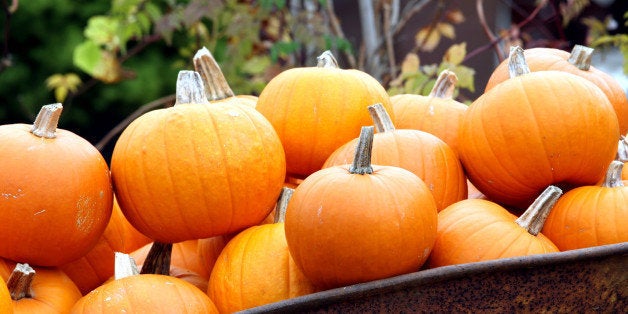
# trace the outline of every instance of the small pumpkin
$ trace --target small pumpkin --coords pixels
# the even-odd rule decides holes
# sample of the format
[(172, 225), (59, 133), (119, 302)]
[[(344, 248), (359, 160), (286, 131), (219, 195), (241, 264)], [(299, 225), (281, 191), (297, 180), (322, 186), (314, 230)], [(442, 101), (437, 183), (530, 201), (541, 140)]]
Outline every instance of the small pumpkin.
[(57, 128), (58, 120), (64, 107), (59, 103), (42, 106), (33, 125), (17, 123), (0, 126), (0, 212), (0, 216), (3, 226), (0, 230), (0, 256), (5, 258), (35, 265), (48, 266), (57, 266), (77, 259), (84, 255), (95, 245), (105, 229), (112, 211), (113, 195), (108, 165), (98, 150), (85, 139), (69, 131)]
[(268, 120), (253, 108), (238, 101), (207, 101), (203, 81), (198, 73), (191, 71), (180, 71), (177, 83), (177, 102), (173, 107), (151, 111), (136, 119), (123, 131), (115, 145), (111, 162), (111, 170), (118, 201), (124, 214), (132, 225), (153, 240), (164, 243), (172, 243), (227, 234), (258, 224), (268, 214), (281, 190), (285, 175), (285, 155), (279, 138)]
[(620, 161), (613, 161), (609, 166), (604, 183), (600, 186), (582, 186), (567, 192), (561, 197), (548, 217), (542, 232), (562, 251), (624, 242), (628, 242), (628, 191), (628, 187), (622, 179), (621, 174), (625, 164)]
[(546, 217), (562, 193), (560, 189), (554, 186), (549, 186), (522, 215), (518, 218), (503, 207), (493, 202), (481, 199), (467, 199), (451, 205), (438, 214), (438, 230), (435, 244), (427, 264), (429, 268), (496, 259), (554, 252), (558, 252), (558, 248), (545, 236), (540, 232)]
[(319, 56), (317, 67), (307, 67), (295, 68), (284, 71), (270, 80), (260, 94), (256, 108), (260, 112), (270, 121), (280, 138), (285, 150), (288, 176), (302, 179), (321, 168), (328, 157), (334, 150), (355, 137), (362, 125), (370, 125), (371, 121), (366, 107), (371, 104), (380, 103), (391, 113), (391, 103), (387, 92), (379, 82), (367, 73), (353, 69), (340, 69), (331, 52), (327, 51)]
[(2, 261), (0, 267), (0, 274), (5, 281), (11, 295), (14, 313), (68, 313), (71, 308), (78, 299), (82, 296), (78, 288), (68, 276), (63, 272), (57, 268), (32, 267), (27, 264)]
[(317, 290), (296, 265), (290, 255), (286, 241), (284, 227), (284, 220), (286, 207), (292, 194), (292, 189), (285, 187), (279, 199), (274, 223), (250, 227), (236, 235), (221, 252), (216, 261), (209, 282), (208, 294), (221, 313), (231, 313), (312, 293)]
[(109, 222), (103, 234), (95, 246), (84, 256), (74, 261), (59, 266), (72, 280), (77, 286), (83, 295), (85, 294), (103, 283), (113, 275), (114, 269), (114, 253), (118, 251), (120, 252), (129, 253), (152, 241), (139, 232), (127, 221), (119, 207), (114, 196), (114, 204), (112, 214)]
[(370, 126), (362, 129), (353, 164), (325, 168), (310, 175), (296, 188), (286, 211), (285, 232), (290, 253), (297, 265), (318, 289), (325, 289), (385, 278), (418, 270), (429, 255), (436, 235), (437, 213), (435, 201), (427, 185), (413, 173), (400, 167), (372, 165), (370, 159), (374, 128)]
[(514, 46), (509, 59), (513, 68), (513, 77), (490, 89), (473, 102), (465, 113), (460, 129), (459, 155), (470, 181), (490, 200), (519, 210), (524, 209), (549, 185), (558, 185), (566, 189), (582, 185), (594, 184), (603, 178), (607, 166), (615, 157), (619, 135), (619, 127), (615, 113), (607, 98), (596, 85), (576, 75), (560, 71), (529, 72), (521, 48)]
[(98, 287), (77, 301), (69, 312), (74, 314), (85, 313), (95, 314), (100, 313), (162, 313), (166, 310), (171, 313), (218, 313), (216, 307), (206, 294), (193, 285), (183, 280), (170, 276), (154, 274), (137, 274), (137, 269), (128, 254), (116, 254), (116, 278)]
[[(624, 88), (615, 78), (591, 65), (591, 57), (595, 49), (580, 45), (575, 45), (570, 53), (566, 51), (554, 48), (533, 48), (524, 50), (524, 55), (531, 72), (541, 71), (554, 70), (570, 73), (581, 77), (593, 83), (602, 90), (613, 107), (619, 121), (620, 133), (625, 134), (628, 130), (628, 100)], [(504, 61), (493, 71), (486, 85), (485, 92), (493, 88), (493, 87), (509, 78), (508, 69), (508, 62)]]
[(436, 136), (446, 143), (455, 151), (457, 151), (458, 141), (458, 134), (460, 123), (462, 116), (467, 109), (467, 105), (456, 101), (453, 97), (455, 86), (458, 80), (456, 74), (449, 70), (444, 70), (439, 75), (436, 82), (429, 95), (425, 96), (416, 94), (402, 94), (391, 96), (392, 108), (396, 127), (400, 129), (414, 129), (427, 132)]
[[(419, 130), (395, 128), (385, 108), (379, 103), (368, 107), (368, 108), (378, 133), (374, 134), (371, 158), (372, 164), (400, 167), (410, 171), (419, 177), (429, 188), (434, 198), (439, 211), (451, 204), (463, 199), (467, 198), (467, 179), (461, 164), (455, 152), (443, 141), (434, 135)], [(359, 139), (355, 138), (333, 152), (324, 164), (323, 168), (352, 163)]]

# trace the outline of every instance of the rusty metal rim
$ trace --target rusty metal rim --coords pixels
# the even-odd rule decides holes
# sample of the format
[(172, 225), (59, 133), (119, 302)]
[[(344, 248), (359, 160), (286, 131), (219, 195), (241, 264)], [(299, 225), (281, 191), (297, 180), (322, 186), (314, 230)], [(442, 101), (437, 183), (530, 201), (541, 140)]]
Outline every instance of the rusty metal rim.
[(607, 257), (628, 255), (628, 242), (561, 252), (509, 258), (487, 261), (455, 265), (423, 270), (416, 272), (384, 279), (327, 290), (246, 310), (239, 313), (263, 313), (279, 311), (298, 311), (298, 309), (354, 299), (361, 299), (373, 295), (413, 288), (462, 277), (476, 275), (489, 272), (503, 272), (523, 268), (535, 268), (550, 265), (557, 265), (571, 262), (603, 259)]

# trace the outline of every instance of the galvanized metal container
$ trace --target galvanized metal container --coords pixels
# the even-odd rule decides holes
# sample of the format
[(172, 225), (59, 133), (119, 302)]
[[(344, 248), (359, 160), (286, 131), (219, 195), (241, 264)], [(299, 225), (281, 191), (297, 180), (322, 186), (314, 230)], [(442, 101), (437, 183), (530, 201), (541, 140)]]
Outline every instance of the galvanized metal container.
[(393, 313), (442, 312), (495, 312), (504, 313), (517, 312), (588, 313), (592, 312), (609, 313), (628, 313), (628, 242), (617, 244), (562, 252), (441, 267), (385, 279), (324, 291), (247, 310), (241, 313)]

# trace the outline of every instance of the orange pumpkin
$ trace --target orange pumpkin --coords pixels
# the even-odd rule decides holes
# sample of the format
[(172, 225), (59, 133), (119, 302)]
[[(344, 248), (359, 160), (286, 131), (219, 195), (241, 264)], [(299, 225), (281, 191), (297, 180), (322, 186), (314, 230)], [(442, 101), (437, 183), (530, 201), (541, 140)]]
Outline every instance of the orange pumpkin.
[[(539, 48), (525, 49), (524, 55), (531, 72), (553, 70), (567, 72), (581, 77), (593, 83), (600, 88), (607, 97), (613, 107), (619, 121), (620, 133), (625, 134), (628, 130), (628, 99), (622, 86), (615, 78), (591, 65), (591, 57), (594, 49), (579, 45), (575, 45), (571, 53), (559, 49), (551, 48)], [(509, 78), (508, 71), (508, 62), (504, 61), (495, 69), (488, 81), (485, 90), (487, 91)]]
[[(116, 260), (116, 278), (98, 287), (77, 301), (69, 312), (74, 314), (85, 313), (95, 314), (100, 313), (162, 313), (166, 312), (171, 313), (218, 313), (217, 309), (208, 296), (193, 285), (183, 280), (169, 276), (153, 274), (138, 274), (131, 269), (119, 269), (122, 262)], [(116, 259), (123, 255), (117, 254)], [(129, 255), (124, 255), (127, 260)]]
[(113, 196), (108, 166), (99, 151), (87, 141), (72, 132), (57, 128), (57, 123), (62, 110), (62, 104), (56, 104), (43, 106), (33, 125), (21, 124), (0, 125), (0, 219), (4, 225), (0, 230), (0, 256), (9, 259), (42, 266), (56, 266), (78, 259), (89, 251), (96, 243), (104, 231), (111, 215)]
[(440, 74), (433, 88), (428, 96), (413, 94), (402, 94), (391, 96), (391, 100), (393, 112), (396, 127), (400, 129), (414, 129), (427, 132), (436, 136), (448, 144), (450, 148), (457, 152), (459, 127), (462, 116), (467, 109), (466, 105), (457, 101), (453, 97), (457, 77), (455, 73), (448, 70), (443, 70)]
[(380, 83), (367, 73), (352, 69), (340, 69), (332, 54), (328, 50), (319, 57), (318, 67), (305, 67), (286, 70), (270, 80), (259, 96), (256, 109), (264, 115), (273, 125), (285, 148), (288, 176), (303, 178), (320, 169), (328, 157), (334, 150), (355, 137), (362, 125), (370, 125), (371, 121), (366, 106), (381, 102), (390, 113), (390, 100), (386, 91)]
[(3, 280), (1, 281), (0, 282), (0, 313), (12, 314), (14, 313), (13, 304), (10, 293), (7, 287), (5, 282)]
[(172, 243), (232, 233), (256, 224), (263, 220), (272, 208), (281, 190), (285, 175), (285, 155), (279, 138), (266, 118), (250, 106), (227, 100), (208, 102), (205, 96), (203, 83), (198, 73), (190, 71), (181, 71), (177, 83), (177, 103), (173, 107), (151, 111), (136, 119), (123, 131), (114, 148), (111, 164), (111, 170), (119, 205), (130, 223), (142, 233), (159, 242)]
[(205, 271), (209, 274), (211, 274), (214, 265), (217, 259), (221, 252), (229, 241), (234, 235), (225, 235), (223, 236), (218, 236), (209, 238), (199, 239), (197, 246), (197, 253), (201, 263), (205, 267)]
[[(503, 82), (479, 97), (466, 111), (461, 124), (459, 154), (469, 180), (492, 201), (519, 209), (525, 209), (544, 188), (552, 184), (567, 188), (595, 183), (603, 177), (607, 166), (615, 158), (619, 128), (616, 116), (607, 98), (597, 86), (583, 78), (565, 72), (553, 71), (542, 71), (519, 75)], [(510, 60), (515, 74), (528, 72), (522, 48), (512, 48)]]
[(628, 242), (628, 192), (628, 188), (621, 179), (621, 174), (624, 164), (620, 161), (613, 161), (610, 165), (604, 183), (600, 186), (582, 186), (567, 192), (561, 197), (548, 217), (542, 232), (562, 251), (615, 243)]
[(353, 164), (322, 169), (307, 177), (295, 190), (286, 212), (285, 233), (290, 253), (297, 265), (318, 289), (325, 289), (385, 278), (418, 270), (429, 255), (436, 235), (437, 213), (434, 199), (425, 183), (410, 171), (392, 166), (370, 165), (370, 153), (373, 137), (373, 127), (363, 127)]
[[(378, 132), (374, 135), (371, 160), (372, 164), (400, 167), (410, 171), (419, 177), (429, 188), (434, 198), (439, 211), (451, 204), (463, 199), (467, 198), (467, 180), (460, 162), (456, 154), (447, 144), (437, 137), (429, 133), (417, 130), (395, 128), (384, 107), (379, 104), (368, 107)], [(322, 168), (352, 163), (358, 141), (357, 138), (342, 146), (332, 153)]]
[(209, 282), (208, 294), (221, 313), (230, 313), (315, 292), (313, 285), (298, 268), (290, 255), (286, 242), (283, 219), (288, 202), (292, 194), (292, 190), (285, 187), (278, 203), (276, 219), (274, 223), (250, 227), (236, 235), (221, 252), (214, 266)]
[(109, 222), (103, 234), (95, 246), (85, 255), (77, 260), (59, 266), (72, 280), (78, 287), (82, 294), (85, 294), (103, 283), (113, 275), (114, 269), (114, 252), (120, 252), (129, 253), (152, 241), (135, 229), (126, 219), (122, 213), (114, 196), (114, 204), (112, 214)]
[(57, 268), (51, 268), (37, 267), (34, 269), (27, 264), (23, 264), (3, 261), (0, 264), (0, 275), (5, 281), (11, 295), (14, 313), (68, 313), (71, 308), (78, 299), (82, 296), (78, 288), (68, 276)]
[(551, 186), (546, 189), (526, 211), (523, 215), (518, 218), (501, 206), (490, 201), (479, 199), (469, 199), (453, 204), (438, 214), (438, 231), (436, 241), (428, 262), (428, 267), (432, 268), (436, 267), (496, 259), (554, 252), (558, 252), (558, 248), (546, 237), (541, 232), (545, 218), (562, 192), (559, 188)]

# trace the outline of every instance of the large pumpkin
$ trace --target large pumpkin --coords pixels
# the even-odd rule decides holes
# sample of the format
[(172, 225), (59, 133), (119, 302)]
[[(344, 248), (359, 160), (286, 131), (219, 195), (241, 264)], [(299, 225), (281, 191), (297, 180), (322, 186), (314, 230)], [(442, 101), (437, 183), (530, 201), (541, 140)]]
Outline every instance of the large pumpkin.
[[(526, 208), (543, 189), (552, 183), (565, 188), (595, 183), (603, 178), (607, 165), (615, 158), (619, 128), (616, 116), (607, 98), (597, 86), (583, 78), (569, 73), (556, 71), (540, 71), (515, 76), (489, 90), (472, 103), (463, 117), (460, 131), (459, 154), (469, 179), (489, 199), (497, 203), (522, 209)], [(510, 60), (515, 72), (528, 72), (521, 48), (512, 49)]]
[[(128, 265), (119, 261), (121, 254), (116, 254), (116, 278), (98, 287), (77, 301), (69, 312), (74, 314), (85, 313), (95, 314), (100, 313), (182, 313), (197, 314), (218, 313), (216, 307), (206, 294), (193, 285), (185, 281), (171, 276), (152, 274), (138, 274), (131, 269), (120, 269), (120, 265)], [(128, 259), (128, 255), (123, 255)]]
[(159, 242), (170, 243), (209, 237), (235, 232), (258, 223), (264, 219), (271, 209), (282, 188), (285, 175), (285, 157), (281, 143), (271, 124), (262, 115), (249, 105), (242, 104), (235, 98), (207, 102), (202, 81), (198, 73), (190, 71), (181, 71), (177, 82), (177, 103), (172, 107), (148, 112), (131, 123), (120, 136), (114, 148), (111, 164), (111, 171), (119, 204), (128, 220), (142, 233)]
[(558, 252), (558, 248), (545, 236), (540, 232), (546, 217), (562, 193), (560, 189), (554, 186), (549, 186), (523, 214), (518, 218), (503, 207), (493, 202), (481, 199), (467, 199), (451, 205), (438, 214), (438, 232), (433, 250), (428, 261), (428, 267), (432, 268), (436, 267), (496, 259), (554, 252)]
[(610, 165), (604, 183), (600, 186), (582, 186), (567, 192), (560, 198), (549, 215), (542, 232), (555, 243), (560, 250), (570, 250), (601, 245), (628, 242), (628, 188), (622, 180), (621, 175), (624, 164), (619, 161), (613, 161)]
[(285, 237), (284, 222), (286, 207), (292, 194), (292, 189), (284, 188), (277, 209), (277, 213), (274, 223), (260, 225), (251, 227), (241, 232), (233, 238), (221, 252), (216, 261), (209, 282), (208, 294), (221, 313), (230, 313), (315, 292), (315, 288), (296, 265), (289, 252)]
[(272, 78), (260, 94), (256, 107), (273, 125), (285, 148), (288, 176), (303, 178), (320, 169), (327, 158), (333, 151), (355, 137), (362, 125), (372, 125), (366, 106), (376, 103), (382, 103), (389, 112), (391, 112), (389, 96), (380, 83), (367, 73), (352, 69), (340, 69), (330, 52), (326, 52), (319, 57), (319, 65), (315, 67), (306, 67), (289, 69)]
[[(621, 133), (624, 134), (628, 131), (628, 100), (624, 88), (615, 78), (591, 65), (591, 59), (594, 49), (580, 45), (575, 45), (571, 53), (555, 48), (531, 48), (524, 51), (525, 58), (531, 72), (553, 70), (562, 71), (582, 77), (593, 83), (600, 88), (607, 97), (613, 107), (618, 119)], [(508, 62), (504, 61), (494, 70), (485, 87), (486, 92), (509, 78), (508, 69)]]
[[(403, 168), (410, 171), (423, 180), (430, 190), (434, 198), (439, 211), (451, 204), (461, 200), (467, 198), (467, 180), (460, 162), (455, 152), (443, 141), (434, 135), (423, 131), (412, 129), (396, 129), (382, 104), (377, 104), (368, 107), (378, 132), (374, 135), (371, 156), (371, 162), (377, 165), (394, 166)], [(332, 153), (325, 163), (324, 168), (352, 163), (358, 142), (357, 138), (342, 146)]]
[(312, 283), (319, 289), (333, 288), (408, 273), (419, 269), (430, 253), (436, 235), (437, 213), (434, 199), (425, 183), (410, 171), (398, 167), (370, 165), (370, 150), (372, 143), (373, 127), (364, 127), (360, 137), (360, 143), (356, 149), (356, 157), (351, 165), (336, 166), (320, 170), (307, 177), (295, 190), (286, 212), (285, 233), (290, 253), (298, 266)]
[(395, 126), (400, 129), (414, 129), (427, 132), (436, 136), (449, 145), (453, 150), (457, 152), (458, 140), (458, 133), (461, 119), (468, 106), (453, 99), (457, 77), (455, 73), (445, 69), (439, 76), (434, 86), (429, 95), (425, 96), (416, 94), (403, 94), (395, 95), (390, 98), (395, 119)]
[(113, 196), (108, 166), (99, 151), (86, 140), (69, 131), (57, 128), (57, 123), (62, 110), (61, 103), (43, 106), (33, 125), (21, 124), (9, 124), (0, 126), (0, 220), (4, 224), (0, 231), (0, 256), (9, 259), (42, 266), (56, 266), (78, 259), (89, 251), (96, 243), (106, 228), (112, 209)]

